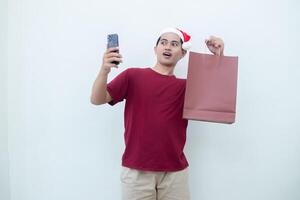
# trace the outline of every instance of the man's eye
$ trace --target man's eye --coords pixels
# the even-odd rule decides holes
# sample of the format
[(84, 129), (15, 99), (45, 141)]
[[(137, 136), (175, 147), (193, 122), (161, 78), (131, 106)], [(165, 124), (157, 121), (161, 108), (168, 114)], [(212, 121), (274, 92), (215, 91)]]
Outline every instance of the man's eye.
[(173, 41), (172, 46), (177, 47), (178, 45), (178, 43), (174, 42)]
[(161, 41), (160, 43), (163, 45), (167, 44), (166, 43), (166, 41)]

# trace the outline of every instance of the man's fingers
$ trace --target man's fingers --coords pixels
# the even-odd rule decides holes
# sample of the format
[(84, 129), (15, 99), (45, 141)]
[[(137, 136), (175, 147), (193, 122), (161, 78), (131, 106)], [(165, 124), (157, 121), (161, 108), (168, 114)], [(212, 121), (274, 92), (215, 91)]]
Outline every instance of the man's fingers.
[(212, 44), (214, 43), (215, 39), (213, 36), (211, 36), (207, 39), (207, 43), (211, 45)]
[(109, 63), (110, 63), (114, 61), (118, 61), (118, 62), (122, 63), (122, 59), (120, 59), (122, 58), (112, 57), (105, 60)]
[(122, 55), (118, 53), (112, 52), (110, 53), (108, 53), (104, 56), (107, 58), (115, 57), (120, 58), (122, 58)]
[(214, 42), (210, 41), (206, 41), (206, 45), (208, 46), (212, 46), (216, 48), (218, 48), (218, 44)]
[(220, 48), (221, 46), (220, 42), (215, 42), (214, 45), (216, 48)]
[(210, 36), (209, 39), (206, 39), (206, 43), (210, 45), (212, 45), (216, 47), (218, 47), (222, 46), (223, 42), (222, 39), (214, 36)]
[(106, 53), (114, 52), (119, 50), (119, 47), (110, 47), (112, 48), (108, 48), (106, 51)]
[(216, 47), (214, 48), (218, 48), (222, 47), (223, 43), (222, 41), (217, 41), (207, 40), (206, 43), (208, 45)]
[(214, 40), (210, 38), (211, 39), (206, 39), (205, 43), (208, 45), (213, 45), (214, 47), (215, 43), (215, 40)]
[(205, 42), (210, 51), (216, 55), (223, 55), (224, 45), (224, 43), (222, 39), (214, 36), (211, 36), (207, 39), (205, 39)]

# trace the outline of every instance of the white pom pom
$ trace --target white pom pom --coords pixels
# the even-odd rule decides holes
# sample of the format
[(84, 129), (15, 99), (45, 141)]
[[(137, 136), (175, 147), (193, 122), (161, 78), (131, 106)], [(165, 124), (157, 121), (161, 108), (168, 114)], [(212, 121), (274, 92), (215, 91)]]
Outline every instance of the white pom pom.
[(185, 41), (182, 45), (182, 47), (184, 50), (188, 50), (192, 45), (190, 41), (186, 42)]

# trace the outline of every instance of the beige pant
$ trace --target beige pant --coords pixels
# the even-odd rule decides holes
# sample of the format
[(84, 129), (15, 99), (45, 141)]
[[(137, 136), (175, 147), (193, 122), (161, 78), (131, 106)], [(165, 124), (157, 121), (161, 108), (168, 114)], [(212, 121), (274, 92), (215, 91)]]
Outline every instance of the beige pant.
[(125, 200), (189, 200), (190, 198), (188, 180), (188, 168), (179, 171), (173, 172), (159, 172), (145, 171), (133, 169), (122, 166), (121, 178), (122, 190), (122, 199)]

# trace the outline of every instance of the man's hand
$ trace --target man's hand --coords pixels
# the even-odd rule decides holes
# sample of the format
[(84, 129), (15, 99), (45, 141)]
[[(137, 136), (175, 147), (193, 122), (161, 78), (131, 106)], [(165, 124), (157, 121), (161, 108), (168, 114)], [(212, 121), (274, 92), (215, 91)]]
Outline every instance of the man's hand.
[(205, 42), (208, 48), (214, 55), (223, 56), (224, 54), (223, 55), (224, 49), (224, 43), (222, 39), (214, 36), (210, 36), (210, 38), (205, 40)]
[(101, 68), (101, 72), (107, 74), (110, 72), (112, 67), (118, 68), (118, 65), (117, 65), (111, 62), (116, 61), (122, 63), (122, 56), (117, 52), (118, 50), (118, 48), (110, 48), (108, 49), (107, 49), (103, 56), (103, 62)]
[(92, 92), (90, 99), (91, 103), (95, 105), (100, 105), (112, 101), (112, 98), (107, 90), (107, 83), (108, 75), (110, 72), (112, 67), (118, 68), (117, 64), (112, 63), (113, 61), (122, 62), (122, 57), (118, 52), (118, 48), (110, 48), (105, 51), (105, 52), (103, 56), (103, 60), (101, 68), (99, 73), (93, 85)]

